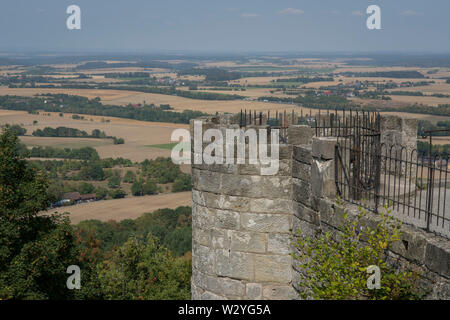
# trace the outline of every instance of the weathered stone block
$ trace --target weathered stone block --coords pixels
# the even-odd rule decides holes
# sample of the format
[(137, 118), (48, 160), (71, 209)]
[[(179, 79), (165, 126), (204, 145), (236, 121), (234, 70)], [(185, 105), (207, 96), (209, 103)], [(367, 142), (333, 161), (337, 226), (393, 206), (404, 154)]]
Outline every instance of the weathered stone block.
[(279, 147), (279, 159), (282, 160), (288, 160), (292, 159), (293, 146), (289, 144), (280, 144)]
[(221, 175), (223, 174), (210, 171), (201, 170), (193, 169), (192, 172), (193, 175), (196, 176), (196, 180), (192, 182), (195, 189), (202, 191), (206, 191), (216, 193), (220, 193), (220, 189)]
[(443, 238), (437, 236), (427, 240), (425, 251), (425, 265), (431, 270), (445, 277), (450, 278), (450, 242)]
[(257, 213), (283, 213), (288, 214), (292, 212), (292, 200), (288, 199), (272, 199), (263, 198), (259, 199), (250, 199), (248, 202), (250, 206), (249, 211)]
[(296, 145), (306, 145), (311, 144), (312, 140), (312, 138), (315, 134), (314, 129), (309, 126), (303, 125), (293, 125), (288, 128), (288, 136), (287, 141), (289, 144)]
[(260, 189), (262, 197), (266, 197), (272, 199), (291, 199), (292, 185), (292, 178), (288, 177), (273, 177), (267, 176), (262, 179), (260, 185), (254, 186)]
[(301, 231), (301, 235), (303, 236), (310, 237), (315, 237), (316, 234), (319, 229), (319, 227), (311, 223), (299, 219), (298, 217), (294, 216), (293, 219), (293, 224), (292, 231), (294, 235), (298, 235), (298, 232)]
[(217, 249), (230, 249), (231, 243), (231, 230), (227, 230), (215, 228), (211, 232), (211, 242), (212, 248)]
[(292, 170), (292, 176), (307, 182), (311, 180), (311, 166), (308, 164), (303, 163), (298, 161), (293, 161)]
[(312, 156), (319, 159), (326, 160), (330, 160), (334, 159), (335, 153), (335, 147), (337, 143), (337, 138), (335, 137), (314, 137), (312, 143)]
[(208, 291), (204, 291), (201, 297), (201, 300), (227, 300), (227, 298), (223, 296), (218, 295)]
[(316, 198), (326, 197), (334, 199), (336, 196), (336, 192), (334, 172), (334, 161), (327, 161), (323, 162), (321, 161), (313, 160), (311, 168), (311, 185), (312, 193)]
[(222, 177), (222, 186), (221, 193), (223, 194), (236, 196), (255, 197), (260, 196), (261, 190), (257, 187), (261, 185), (262, 177), (258, 176), (240, 176), (228, 175), (224, 174)]
[(381, 131), (394, 130), (398, 130), (400, 131), (402, 127), (402, 118), (392, 115), (382, 115), (380, 119), (380, 129)]
[(203, 192), (203, 197), (205, 201), (207, 206), (211, 208), (221, 209), (235, 211), (249, 211), (249, 198), (243, 197), (224, 195), (220, 195), (212, 193), (207, 192)]
[(291, 252), (292, 236), (291, 234), (277, 234), (271, 233), (266, 237), (268, 237), (267, 248), (268, 253), (283, 254), (288, 254)]
[(314, 224), (318, 225), (320, 222), (320, 217), (319, 213), (306, 206), (301, 203), (294, 201), (294, 209), (293, 211), (295, 216), (296, 216), (300, 219), (308, 222)]
[(193, 228), (192, 231), (192, 239), (199, 244), (206, 246), (211, 246), (211, 230), (206, 230), (199, 228)]
[(201, 206), (197, 204), (193, 203), (192, 208), (192, 223), (194, 227), (200, 228), (206, 230), (211, 229), (214, 225), (215, 218), (215, 214), (216, 210)]
[(191, 281), (196, 287), (204, 289), (206, 288), (206, 275), (202, 273), (196, 269), (194, 269), (193, 268)]
[(283, 255), (263, 255), (255, 254), (255, 280), (258, 281), (272, 282), (283, 283), (289, 283), (291, 279), (292, 260), (291, 256)]
[(245, 286), (242, 282), (242, 281), (226, 278), (221, 278), (222, 286), (222, 291), (224, 295), (238, 297), (242, 297), (244, 294), (245, 290)]
[(204, 192), (193, 189), (192, 192), (192, 198), (193, 202), (202, 206), (206, 206), (206, 204), (203, 193)]
[(206, 276), (206, 290), (217, 294), (224, 294), (222, 290), (222, 284), (219, 277), (215, 276)]
[(295, 291), (293, 287), (290, 285), (281, 286), (277, 285), (271, 285), (267, 286), (264, 286), (263, 291), (263, 297), (264, 299), (273, 300), (293, 300), (298, 299), (298, 295)]
[(293, 147), (293, 155), (294, 159), (300, 162), (307, 164), (311, 164), (312, 158), (312, 150), (311, 146), (307, 145), (299, 145)]
[(213, 249), (193, 242), (192, 253), (192, 263), (194, 268), (205, 274), (214, 275), (214, 258), (215, 254)]
[(260, 232), (277, 232), (281, 233), (285, 232), (289, 232), (291, 224), (291, 219), (290, 215), (278, 214), (266, 214), (246, 213), (241, 214), (241, 225), (242, 229), (251, 231)]
[(254, 300), (258, 300), (262, 299), (262, 285), (258, 283), (247, 283), (246, 286), (246, 297), (249, 299)]
[(403, 226), (403, 231), (401, 235), (401, 240), (393, 243), (390, 248), (393, 252), (412, 261), (414, 261), (423, 264), (425, 261), (425, 255), (426, 241), (424, 236), (421, 232), (415, 231), (411, 228)]
[(264, 253), (266, 250), (266, 235), (261, 233), (249, 232), (233, 231), (231, 234), (231, 250), (236, 251), (250, 252), (257, 253)]
[(201, 296), (203, 292), (203, 289), (199, 288), (193, 284), (191, 284), (191, 299), (194, 300), (201, 300)]
[(249, 281), (254, 280), (254, 268), (255, 266), (253, 254), (240, 252), (228, 251), (230, 250), (216, 249), (216, 271), (219, 276), (228, 277), (236, 279), (249, 280)]
[(217, 210), (215, 222), (215, 226), (216, 228), (238, 230), (239, 228), (240, 222), (239, 224), (240, 217), (239, 213), (231, 211), (225, 210)]
[(292, 178), (292, 195), (294, 200), (300, 202), (306, 206), (310, 206), (311, 202), (311, 186), (310, 182), (306, 182), (302, 180), (294, 178)]

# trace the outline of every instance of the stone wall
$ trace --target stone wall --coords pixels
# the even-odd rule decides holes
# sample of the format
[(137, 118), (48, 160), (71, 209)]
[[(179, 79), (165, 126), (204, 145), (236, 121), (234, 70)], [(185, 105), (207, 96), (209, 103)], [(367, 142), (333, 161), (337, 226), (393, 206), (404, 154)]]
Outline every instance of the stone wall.
[[(193, 256), (192, 299), (293, 299), (296, 294), (292, 287), (291, 231), (292, 227), (292, 145), (280, 145), (280, 169), (275, 176), (261, 176), (259, 165), (239, 164), (216, 165), (192, 164), (193, 199)], [(203, 129), (212, 128), (220, 130), (227, 128), (239, 128), (228, 121), (221, 118), (203, 119)], [(293, 132), (291, 140), (295, 138)]]
[[(312, 145), (301, 145), (293, 147), (293, 207), (294, 211), (293, 224), (293, 235), (295, 231), (301, 229), (303, 235), (314, 237), (321, 231), (337, 234), (343, 225), (345, 210), (349, 213), (350, 217), (358, 215), (358, 208), (352, 204), (337, 205), (335, 199), (336, 193), (334, 183), (334, 158), (332, 154), (336, 141), (331, 138), (313, 138)], [(428, 292), (426, 299), (450, 299), (450, 241), (446, 238), (429, 233), (405, 223), (402, 227), (402, 239), (394, 244), (388, 251), (389, 261), (396, 268), (413, 270), (421, 272), (420, 286)], [(302, 290), (299, 280), (302, 267), (299, 261), (293, 260), (293, 285), (298, 292)], [(368, 226), (374, 228), (380, 220), (379, 216), (369, 212), (363, 221), (361, 227)], [(294, 254), (298, 255), (297, 250), (293, 248)]]
[[(287, 132), (287, 144), (280, 144), (280, 169), (275, 176), (262, 176), (258, 165), (240, 164), (209, 165), (192, 163), (193, 202), (192, 209), (193, 246), (192, 255), (192, 299), (297, 299), (300, 288), (298, 284), (301, 265), (291, 257), (295, 250), (293, 244), (298, 228), (311, 237), (321, 230), (339, 230), (344, 209), (335, 205), (334, 160), (334, 149), (336, 138), (314, 138), (314, 130), (306, 126), (290, 126)], [(449, 265), (450, 261), (450, 245), (447, 239), (428, 234), (416, 228), (404, 226), (404, 239), (393, 247), (390, 253), (392, 260), (404, 266), (421, 269), (424, 275), (423, 286), (431, 290), (429, 297), (450, 299)], [(223, 131), (227, 128), (239, 128), (236, 119), (231, 116), (201, 118), (203, 129), (212, 128)], [(393, 131), (385, 135), (385, 140), (397, 135)], [(192, 145), (192, 159), (199, 156)], [(378, 219), (375, 215), (370, 215), (369, 223)], [(349, 212), (354, 212), (352, 206), (348, 205)]]

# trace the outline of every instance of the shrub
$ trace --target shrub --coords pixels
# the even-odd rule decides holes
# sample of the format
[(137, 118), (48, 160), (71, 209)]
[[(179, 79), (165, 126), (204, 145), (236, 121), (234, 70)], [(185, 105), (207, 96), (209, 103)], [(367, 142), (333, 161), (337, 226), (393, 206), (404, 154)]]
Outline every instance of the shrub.
[[(293, 255), (295, 259), (301, 261), (303, 270), (300, 277), (299, 285), (306, 289), (300, 294), (304, 298), (325, 299), (390, 299), (417, 299), (422, 297), (417, 288), (418, 273), (395, 271), (386, 261), (387, 248), (394, 242), (400, 240), (400, 231), (401, 223), (386, 214), (380, 214), (381, 219), (376, 228), (366, 227), (360, 228), (362, 219), (367, 212), (360, 208), (359, 213), (355, 219), (350, 219), (348, 212), (344, 213), (344, 220), (341, 232), (338, 237), (334, 237), (329, 231), (312, 238), (300, 235), (296, 245), (299, 255)], [(368, 277), (367, 268), (374, 265), (379, 267), (381, 272), (381, 289), (369, 290), (367, 284)]]
[(126, 192), (120, 188), (118, 188), (110, 190), (110, 194), (111, 198), (116, 199), (124, 198), (126, 196)]

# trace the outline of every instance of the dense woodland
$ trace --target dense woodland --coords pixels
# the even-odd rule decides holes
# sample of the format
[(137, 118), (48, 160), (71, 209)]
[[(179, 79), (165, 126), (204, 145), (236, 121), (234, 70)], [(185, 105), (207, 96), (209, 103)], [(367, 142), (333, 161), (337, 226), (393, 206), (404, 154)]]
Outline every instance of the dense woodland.
[[(51, 202), (51, 198), (46, 191), (49, 186), (49, 180), (45, 174), (37, 170), (21, 155), (17, 136), (10, 130), (5, 130), (0, 137), (0, 233), (5, 241), (0, 241), (0, 299), (190, 299), (191, 262), (189, 252), (190, 208), (180, 208), (174, 211), (164, 210), (147, 214), (139, 219), (107, 224), (91, 221), (75, 227), (70, 224), (68, 218), (59, 213), (39, 214), (42, 210), (46, 210)], [(69, 265), (78, 265), (82, 271), (82, 285), (80, 290), (68, 290), (66, 286), (67, 275), (66, 270)]]
[(393, 78), (425, 78), (425, 76), (421, 73), (417, 71), (378, 71), (376, 72), (347, 72), (341, 73), (344, 75), (350, 77), (372, 77)]

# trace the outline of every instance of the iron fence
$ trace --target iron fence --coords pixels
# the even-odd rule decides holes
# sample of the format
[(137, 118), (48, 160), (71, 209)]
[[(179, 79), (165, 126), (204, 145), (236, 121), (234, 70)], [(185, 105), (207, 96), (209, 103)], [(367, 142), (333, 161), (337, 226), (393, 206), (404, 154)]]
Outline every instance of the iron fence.
[(342, 199), (362, 206), (374, 212), (379, 212), (381, 207), (388, 207), (391, 215), (403, 221), (433, 232), (450, 237), (450, 201), (447, 190), (450, 186), (449, 165), (449, 155), (432, 154), (432, 138), (430, 138), (430, 147), (429, 152), (418, 152), (415, 146), (388, 145), (381, 143), (380, 116), (376, 114), (353, 114), (346, 119), (334, 120), (316, 128), (318, 135), (337, 136), (338, 140), (335, 150), (335, 180), (337, 192)]

